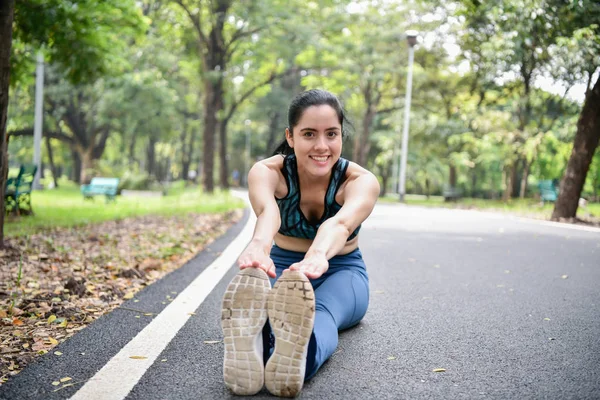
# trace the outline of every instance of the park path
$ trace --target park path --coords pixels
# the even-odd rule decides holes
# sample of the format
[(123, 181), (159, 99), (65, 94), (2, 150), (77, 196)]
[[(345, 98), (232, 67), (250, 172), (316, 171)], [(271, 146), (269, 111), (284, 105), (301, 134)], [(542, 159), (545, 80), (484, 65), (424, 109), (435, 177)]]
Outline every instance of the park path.
[[(340, 334), (339, 349), (313, 380), (306, 384), (300, 399), (428, 399), (432, 398), (499, 399), (586, 399), (599, 398), (600, 326), (600, 230), (473, 211), (423, 208), (397, 205), (378, 205), (361, 232), (360, 245), (369, 270), (371, 291), (370, 308), (361, 325)], [(233, 266), (236, 254), (251, 234), (252, 221), (246, 217), (192, 261), (143, 291), (120, 308), (102, 318), (55, 349), (64, 353), (62, 357), (44, 356), (0, 388), (0, 399), (209, 399), (232, 398), (223, 386), (221, 360), (223, 350), (219, 325), (221, 294), (237, 270)], [(51, 384), (63, 377), (73, 378), (57, 387)], [(266, 391), (253, 398), (272, 398)], [(148, 317), (131, 309), (152, 313)]]

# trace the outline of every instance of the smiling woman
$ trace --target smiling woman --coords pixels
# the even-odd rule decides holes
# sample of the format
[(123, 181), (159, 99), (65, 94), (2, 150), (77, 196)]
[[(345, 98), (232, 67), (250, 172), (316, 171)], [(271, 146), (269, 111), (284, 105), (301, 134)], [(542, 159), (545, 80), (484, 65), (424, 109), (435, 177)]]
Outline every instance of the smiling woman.
[(256, 394), (264, 385), (275, 396), (293, 397), (299, 393), (305, 379), (310, 379), (337, 348), (338, 330), (356, 325), (366, 313), (369, 298), (368, 277), (358, 244), (358, 234), (362, 223), (371, 213), (379, 193), (379, 185), (374, 175), (360, 166), (341, 157), (345, 117), (340, 101), (331, 93), (321, 90), (311, 90), (300, 94), (292, 100), (288, 113), (288, 127), (285, 131), (285, 140), (278, 148), (275, 155), (254, 165), (248, 176), (250, 199), (257, 218), (253, 239), (238, 259), (240, 271), (227, 288), (223, 301), (222, 326), (225, 340), (224, 369), (224, 382), (236, 395)]

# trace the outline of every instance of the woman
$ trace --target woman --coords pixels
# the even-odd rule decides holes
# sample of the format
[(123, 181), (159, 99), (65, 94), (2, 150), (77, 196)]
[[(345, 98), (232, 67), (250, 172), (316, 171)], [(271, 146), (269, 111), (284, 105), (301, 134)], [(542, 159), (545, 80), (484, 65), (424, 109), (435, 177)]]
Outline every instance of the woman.
[[(341, 158), (345, 116), (339, 100), (331, 93), (321, 90), (311, 90), (296, 96), (290, 105), (285, 140), (273, 156), (254, 164), (248, 175), (249, 195), (257, 220), (253, 238), (238, 259), (240, 271), (229, 285), (223, 299), (222, 324), (225, 345), (224, 366), (225, 384), (236, 394), (245, 395), (256, 394), (264, 385), (275, 396), (292, 397), (299, 393), (305, 379), (310, 379), (337, 348), (338, 330), (349, 328), (358, 323), (366, 313), (369, 295), (368, 278), (358, 243), (359, 226), (371, 213), (379, 193), (379, 184), (374, 175), (358, 165)], [(275, 340), (273, 350), (269, 344), (271, 329)], [(269, 358), (264, 367), (263, 358)]]

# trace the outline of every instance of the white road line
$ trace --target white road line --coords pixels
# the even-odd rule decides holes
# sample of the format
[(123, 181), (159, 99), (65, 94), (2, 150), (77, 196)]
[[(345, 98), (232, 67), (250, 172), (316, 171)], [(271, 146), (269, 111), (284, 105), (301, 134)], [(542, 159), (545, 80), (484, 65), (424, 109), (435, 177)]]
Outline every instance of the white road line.
[[(124, 399), (188, 320), (189, 314), (197, 309), (232, 266), (241, 252), (250, 240), (256, 220), (254, 213), (250, 212), (250, 217), (242, 231), (230, 244), (214, 262), (209, 266), (136, 336), (124, 347), (77, 392), (73, 396), (70, 400), (120, 400)], [(130, 356), (143, 356), (147, 359), (131, 359)]]

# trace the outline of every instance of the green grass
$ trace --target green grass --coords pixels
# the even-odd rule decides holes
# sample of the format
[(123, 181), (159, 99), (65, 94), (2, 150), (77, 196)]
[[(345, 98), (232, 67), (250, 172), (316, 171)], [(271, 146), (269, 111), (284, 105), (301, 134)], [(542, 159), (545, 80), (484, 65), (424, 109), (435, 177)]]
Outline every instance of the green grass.
[[(468, 198), (464, 198), (454, 202), (444, 202), (443, 196), (432, 196), (428, 199), (423, 195), (406, 195), (406, 204), (429, 207), (464, 208), (512, 213), (518, 215), (534, 215), (536, 216), (550, 218), (555, 204), (546, 202), (543, 206), (536, 199), (512, 199), (506, 203), (500, 200), (492, 200)], [(589, 203), (585, 209), (578, 208), (578, 217), (582, 217), (591, 216), (596, 218), (600, 217), (600, 203)], [(389, 194), (384, 197), (379, 199), (379, 202), (386, 203), (398, 203), (398, 195), (394, 194)]]
[(84, 200), (77, 186), (72, 185), (52, 190), (35, 191), (32, 195), (32, 205), (35, 215), (14, 218), (10, 217), (6, 218), (4, 229), (5, 235), (9, 237), (27, 235), (47, 229), (59, 227), (72, 227), (110, 220), (117, 220), (135, 216), (148, 215), (180, 215), (193, 212), (198, 213), (218, 213), (244, 207), (244, 202), (228, 193), (216, 191), (213, 195), (204, 194), (199, 188), (189, 188), (177, 187), (170, 190), (168, 196), (158, 197), (126, 197), (118, 196), (116, 202), (106, 203), (104, 196), (98, 196), (91, 200)]

